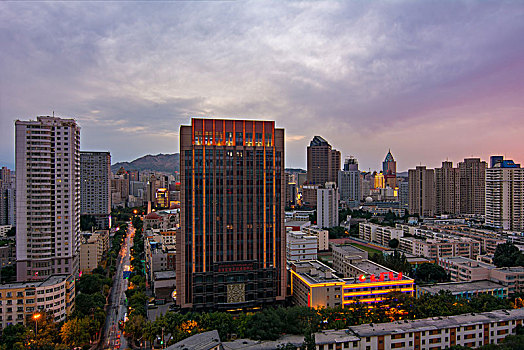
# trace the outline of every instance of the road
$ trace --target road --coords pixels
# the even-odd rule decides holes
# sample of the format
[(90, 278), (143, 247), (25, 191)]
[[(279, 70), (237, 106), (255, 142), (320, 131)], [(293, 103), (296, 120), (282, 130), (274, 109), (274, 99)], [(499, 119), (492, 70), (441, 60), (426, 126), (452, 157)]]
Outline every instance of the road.
[(118, 322), (124, 319), (128, 308), (125, 304), (125, 292), (128, 287), (128, 280), (123, 278), (123, 271), (130, 268), (130, 249), (132, 245), (135, 229), (129, 221), (126, 238), (119, 255), (117, 262), (117, 267), (111, 291), (103, 337), (100, 343), (103, 349), (124, 349), (128, 348), (127, 342), (118, 326)]

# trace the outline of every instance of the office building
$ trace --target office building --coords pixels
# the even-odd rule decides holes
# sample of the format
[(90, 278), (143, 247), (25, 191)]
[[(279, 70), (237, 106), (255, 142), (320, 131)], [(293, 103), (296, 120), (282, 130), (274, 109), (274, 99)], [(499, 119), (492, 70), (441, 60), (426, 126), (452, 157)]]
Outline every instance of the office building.
[(414, 214), (416, 213), (423, 217), (428, 216), (433, 216), (435, 211), (435, 199), (434, 192), (435, 188), (434, 177), (434, 169), (428, 169), (424, 166), (417, 166), (416, 169), (409, 169), (408, 173), (409, 193), (409, 213)]
[(332, 147), (326, 140), (319, 136), (315, 136), (312, 140), (307, 148), (307, 180), (309, 184), (319, 185), (323, 185), (327, 182), (338, 182), (338, 172), (341, 167), (341, 160), (339, 151), (332, 149)]
[(368, 260), (362, 260), (347, 265), (352, 269), (348, 272), (354, 277), (348, 278), (341, 278), (336, 275), (336, 271), (318, 261), (308, 261), (294, 262), (290, 269), (291, 279), (292, 300), (295, 305), (306, 306), (314, 308), (329, 307), (348, 307), (357, 302), (372, 305), (383, 301), (387, 293), (396, 291), (413, 295), (415, 288), (414, 280), (392, 270)]
[(460, 180), (460, 214), (473, 214), (482, 216), (485, 215), (485, 180), (487, 164), (478, 158), (468, 158), (458, 164)]
[(80, 152), (80, 171), (81, 175), (80, 188), (80, 214), (93, 216), (96, 220), (98, 229), (108, 229), (110, 226), (111, 200), (111, 157), (109, 152)]
[(346, 202), (350, 208), (354, 208), (359, 206), (361, 198), (361, 181), (360, 172), (358, 168), (358, 161), (354, 157), (350, 157), (345, 159), (343, 170), (339, 171), (338, 176), (338, 181), (340, 196), (340, 200)]
[(397, 186), (396, 171), (396, 162), (393, 157), (390, 150), (389, 150), (382, 165), (382, 172), (384, 177), (385, 183), (385, 185), (390, 187), (391, 188), (396, 188)]
[(45, 279), (54, 274), (68, 274), (77, 273), (80, 226), (80, 130), (74, 119), (64, 119), (53, 117), (38, 117), (36, 121), (16, 121), (16, 190), (17, 194), (16, 209), (16, 238), (17, 280), (22, 281), (40, 279)]
[(496, 162), (492, 160), (494, 166), (486, 170), (486, 210), (485, 225), (502, 230), (518, 231), (520, 232), (524, 231), (524, 169), (520, 168), (520, 164), (516, 164), (511, 160), (500, 159)]
[(91, 273), (94, 269), (98, 267), (103, 255), (109, 248), (109, 230), (100, 230), (93, 233), (89, 233), (83, 234), (79, 251), (79, 264), (81, 273)]
[(176, 271), (177, 281), (177, 302), (182, 308), (209, 309), (249, 308), (284, 300), (286, 292), (285, 258), (286, 242), (284, 222), (285, 183), (284, 172), (284, 130), (276, 128), (273, 121), (192, 119), (190, 126), (180, 126), (181, 228), (177, 233), (176, 241), (177, 247)]
[(453, 163), (449, 161), (443, 161), (441, 168), (435, 168), (435, 198), (436, 202), (435, 209), (435, 214), (439, 215), (444, 214), (458, 214), (460, 211), (460, 176), (459, 168), (453, 168)]
[(317, 217), (318, 227), (325, 228), (330, 228), (339, 225), (339, 215), (338, 208), (339, 196), (338, 189), (335, 183), (326, 183), (325, 187), (317, 189)]

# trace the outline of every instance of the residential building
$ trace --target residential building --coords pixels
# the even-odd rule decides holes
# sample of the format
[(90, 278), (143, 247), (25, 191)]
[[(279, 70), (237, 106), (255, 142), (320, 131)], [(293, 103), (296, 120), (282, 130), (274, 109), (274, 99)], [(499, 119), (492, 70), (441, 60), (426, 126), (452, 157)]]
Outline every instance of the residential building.
[(288, 262), (296, 261), (311, 260), (316, 260), (318, 251), (318, 240), (317, 236), (308, 234), (301, 232), (294, 232), (292, 231), (287, 233), (286, 250), (286, 258)]
[(73, 275), (70, 274), (66, 275), (57, 275), (49, 276), (40, 281), (20, 282), (0, 285), (0, 326), (2, 329), (10, 325), (20, 324), (25, 325), (32, 316), (40, 311), (45, 311), (53, 315), (55, 322), (60, 322), (65, 320), (67, 315), (70, 315), (74, 309), (75, 287), (75, 279)]
[(340, 194), (340, 200), (346, 202), (350, 208), (358, 207), (362, 196), (361, 191), (361, 181), (360, 172), (358, 168), (358, 161), (352, 156), (345, 159), (344, 166), (343, 170), (339, 171), (338, 176), (338, 183)]
[(425, 294), (435, 295), (443, 291), (449, 292), (457, 298), (465, 298), (470, 299), (475, 296), (483, 294), (492, 295), (499, 298), (506, 298), (508, 295), (508, 288), (501, 284), (487, 280), (477, 280), (479, 281), (459, 282), (454, 282), (438, 283), (430, 285), (417, 286), (417, 298)]
[(485, 215), (485, 180), (487, 164), (479, 158), (467, 158), (458, 164), (460, 180), (460, 213), (465, 214)]
[(79, 252), (79, 258), (80, 272), (85, 273), (90, 273), (97, 267), (100, 262), (102, 258), (104, 253), (108, 250), (109, 246), (109, 230), (101, 230), (94, 233), (87, 233), (82, 235), (80, 248)]
[(486, 191), (485, 195), (486, 211), (485, 224), (496, 229), (524, 232), (524, 168), (520, 168), (520, 164), (516, 164), (511, 160), (504, 160), (502, 159), (494, 164), (494, 166), (486, 170)]
[(509, 310), (498, 310), (490, 312), (472, 314), (472, 313), (446, 317), (437, 317), (414, 320), (403, 320), (378, 324), (372, 323), (349, 327), (348, 334), (357, 336), (360, 340), (347, 349), (372, 350), (388, 349), (415, 350), (443, 349), (458, 346), (475, 348), (490, 344), (501, 344), (506, 336), (516, 334), (517, 325), (523, 325), (524, 315), (524, 308)]
[(421, 217), (433, 216), (435, 211), (435, 197), (434, 192), (435, 188), (434, 177), (434, 169), (428, 169), (424, 166), (417, 166), (416, 169), (409, 169), (408, 173), (409, 193), (409, 213), (412, 214), (418, 213)]
[(435, 214), (458, 214), (460, 211), (460, 173), (459, 168), (453, 168), (453, 163), (449, 161), (443, 161), (441, 168), (435, 168), (435, 198), (436, 202), (435, 209)]
[(286, 292), (286, 265), (285, 254), (286, 242), (284, 220), (285, 185), (284, 172), (284, 129), (275, 128), (274, 121), (192, 119), (190, 126), (181, 126), (180, 136), (181, 212), (181, 227), (176, 238), (176, 250), (177, 302), (182, 308), (202, 310), (217, 309), (248, 308), (274, 304), (284, 300)]
[(475, 281), (488, 279), (494, 282), (502, 284), (508, 288), (508, 294), (520, 293), (524, 292), (524, 267), (510, 267), (498, 268), (494, 265), (470, 259), (459, 257), (455, 257), (453, 258), (439, 258), (437, 263), (441, 266), (449, 273), (452, 281)]
[(324, 188), (319, 188), (317, 191), (317, 218), (318, 226), (322, 228), (330, 228), (339, 225), (339, 214), (338, 210), (339, 198), (339, 193), (335, 183), (331, 182), (327, 182)]
[(45, 279), (54, 274), (76, 274), (78, 270), (78, 256), (80, 228), (80, 130), (74, 119), (65, 119), (53, 117), (38, 117), (36, 121), (16, 121), (16, 213), (17, 217), (16, 236), (17, 280), (22, 281), (40, 279)]
[(82, 151), (80, 154), (80, 203), (80, 214), (93, 216), (96, 220), (98, 229), (109, 229), (110, 225), (111, 203), (111, 157), (109, 152), (86, 152)]
[(329, 250), (329, 231), (318, 227), (319, 226), (309, 226), (311, 225), (304, 227), (301, 229), (302, 232), (317, 236), (318, 246), (318, 251), (325, 251)]
[(319, 136), (315, 136), (312, 140), (307, 148), (307, 180), (309, 184), (318, 185), (323, 185), (327, 182), (338, 182), (338, 172), (341, 167), (341, 160), (339, 151), (332, 149), (332, 147), (326, 140)]
[(398, 198), (400, 203), (400, 207), (404, 209), (408, 209), (409, 211), (409, 183), (407, 180), (399, 183), (399, 187)]

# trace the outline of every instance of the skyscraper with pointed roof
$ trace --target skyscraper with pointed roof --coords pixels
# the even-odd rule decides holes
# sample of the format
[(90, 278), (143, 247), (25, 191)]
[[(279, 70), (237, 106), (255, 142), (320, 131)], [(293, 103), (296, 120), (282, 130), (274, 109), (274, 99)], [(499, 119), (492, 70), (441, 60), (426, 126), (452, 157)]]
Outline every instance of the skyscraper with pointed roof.
[(309, 184), (312, 184), (324, 186), (326, 182), (334, 182), (338, 184), (338, 172), (341, 167), (341, 159), (340, 152), (332, 148), (332, 146), (324, 139), (320, 136), (314, 136), (314, 137), (307, 148), (307, 180)]
[(396, 188), (397, 187), (396, 178), (396, 162), (393, 157), (390, 150), (388, 150), (388, 152), (383, 163), (383, 173), (385, 180), (386, 186), (388, 186), (392, 188)]

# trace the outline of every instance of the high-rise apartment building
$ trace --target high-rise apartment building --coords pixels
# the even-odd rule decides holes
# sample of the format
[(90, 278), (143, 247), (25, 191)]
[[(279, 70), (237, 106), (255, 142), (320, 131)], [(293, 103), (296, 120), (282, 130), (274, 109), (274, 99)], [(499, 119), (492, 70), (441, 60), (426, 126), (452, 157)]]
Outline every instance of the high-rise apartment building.
[(434, 169), (428, 169), (424, 166), (417, 166), (416, 169), (409, 169), (408, 175), (409, 191), (409, 213), (413, 214), (417, 213), (421, 216), (433, 216), (435, 211), (435, 197), (434, 193), (435, 187)]
[(284, 169), (284, 130), (275, 128), (273, 121), (192, 119), (191, 126), (181, 126), (180, 136), (181, 212), (181, 229), (177, 231), (176, 274), (177, 303), (184, 309), (218, 309), (249, 308), (284, 300), (286, 292), (285, 256), (286, 246), (284, 219), (285, 184)]
[(520, 168), (520, 164), (516, 164), (511, 160), (505, 160), (501, 159), (496, 161), (492, 161), (493, 167), (486, 170), (486, 214), (485, 221), (486, 225), (499, 229), (524, 232), (524, 169)]
[(485, 215), (485, 180), (487, 164), (479, 158), (466, 158), (464, 161), (459, 163), (460, 183), (460, 214), (468, 214)]
[(399, 190), (398, 195), (400, 206), (401, 208), (410, 210), (409, 209), (409, 183), (407, 179), (406, 180), (399, 183)]
[(81, 186), (81, 200), (80, 211), (81, 215), (90, 215), (95, 217), (99, 229), (106, 229), (110, 227), (111, 199), (111, 157), (109, 152), (80, 152)]
[(321, 228), (330, 228), (339, 225), (339, 214), (338, 210), (339, 198), (339, 194), (338, 189), (335, 183), (329, 182), (324, 187), (317, 190), (317, 225)]
[(7, 225), (16, 226), (16, 208), (15, 199), (16, 201), (15, 181), (13, 181), (13, 176), (11, 171), (6, 167), (2, 167), (0, 177), (0, 225)]
[(345, 159), (343, 170), (339, 171), (338, 179), (340, 198), (341, 201), (345, 201), (351, 207), (356, 207), (360, 204), (361, 196), (362, 198), (361, 189), (361, 181), (360, 172), (358, 168), (358, 161), (354, 157), (350, 157)]
[(307, 148), (307, 179), (308, 183), (322, 186), (327, 182), (338, 182), (338, 172), (341, 167), (341, 158), (339, 151), (332, 149), (332, 147), (326, 140), (319, 136), (315, 136), (312, 140)]
[(448, 161), (443, 161), (441, 168), (435, 168), (435, 197), (436, 201), (435, 210), (435, 214), (458, 214), (460, 211), (460, 176), (459, 168), (453, 168), (452, 162)]
[(17, 277), (18, 281), (44, 279), (53, 274), (69, 274), (78, 272), (78, 258), (80, 223), (80, 129), (74, 120), (43, 116), (31, 121), (16, 121), (16, 217), (16, 243)]

